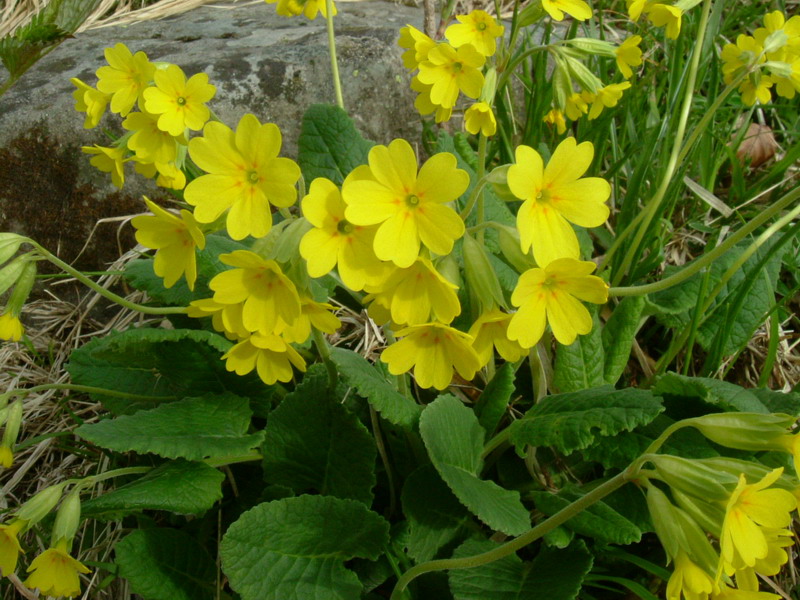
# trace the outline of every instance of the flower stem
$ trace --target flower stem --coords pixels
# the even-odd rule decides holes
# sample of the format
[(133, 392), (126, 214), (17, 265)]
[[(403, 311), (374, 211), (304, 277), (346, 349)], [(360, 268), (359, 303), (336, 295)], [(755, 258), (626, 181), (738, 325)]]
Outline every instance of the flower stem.
[(312, 327), (313, 339), (322, 360), (327, 370), (329, 379), (329, 384), (331, 391), (335, 390), (338, 380), (338, 374), (336, 366), (332, 360), (330, 348), (322, 333), (317, 329)]
[(12, 390), (3, 395), (16, 396), (25, 396), (32, 393), (50, 390), (67, 390), (86, 393), (118, 397), (120, 398), (143, 401), (164, 401), (177, 400), (177, 396), (151, 396), (106, 389), (92, 386), (64, 383), (53, 383), (51, 384), (44, 384), (28, 388)]
[[(485, 175), (485, 168), (487, 141), (487, 137), (481, 133), (479, 138), (478, 151), (478, 165), (477, 176), (479, 181), (483, 179)], [(477, 198), (477, 207), (476, 224), (481, 225), (485, 220), (485, 207), (483, 187)], [(484, 242), (484, 229), (480, 229), (477, 234), (477, 241), (483, 248)]]
[(327, 33), (333, 82), (337, 105), (344, 110), (344, 105), (340, 78), (337, 58), (333, 20), (333, 16), (334, 7), (333, 0), (325, 0), (326, 4), (326, 13)]

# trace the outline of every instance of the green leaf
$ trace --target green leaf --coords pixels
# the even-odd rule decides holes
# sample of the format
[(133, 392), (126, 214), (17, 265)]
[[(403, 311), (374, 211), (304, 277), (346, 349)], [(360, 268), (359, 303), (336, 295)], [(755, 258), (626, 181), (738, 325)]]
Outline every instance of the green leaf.
[(699, 400), (708, 405), (714, 406), (726, 411), (732, 411), (766, 413), (770, 411), (758, 398), (754, 393), (732, 383), (710, 378), (685, 376), (675, 373), (667, 373), (658, 379), (652, 393), (667, 397), (678, 397), (684, 400), (690, 398)]
[(356, 389), (359, 395), (367, 399), (371, 406), (385, 419), (391, 423), (410, 429), (417, 423), (422, 408), (411, 399), (398, 392), (377, 369), (358, 353), (342, 348), (332, 348), (331, 357), (336, 364), (339, 371), (348, 384)]
[(604, 385), (604, 352), (602, 344), (599, 320), (595, 311), (593, 315), (593, 323), (591, 332), (585, 335), (579, 335), (572, 345), (566, 346), (558, 343), (554, 368), (553, 384), (561, 393), (574, 392)]
[(165, 528), (137, 529), (115, 545), (115, 561), (119, 568), (119, 574), (130, 582), (132, 591), (146, 600), (211, 600), (215, 597), (216, 579), (216, 569), (214, 561), (204, 548), (189, 535), (179, 530)]
[[(523, 562), (515, 553), (490, 563), (469, 569), (449, 570), (451, 589), (456, 600), (558, 600), (571, 600), (577, 597), (584, 578), (592, 567), (593, 557), (581, 540), (563, 549), (551, 548), (543, 545), (533, 562)], [(471, 556), (497, 548), (498, 544), (488, 541), (469, 540), (456, 550), (454, 557), (460, 558)]]
[(408, 539), (408, 554), (418, 563), (433, 559), (441, 549), (455, 540), (469, 519), (464, 508), (431, 465), (424, 465), (412, 473), (407, 479), (404, 485), (401, 498), (404, 513), (408, 521), (410, 531)]
[(796, 417), (800, 416), (800, 393), (793, 391), (786, 393), (760, 388), (748, 390), (753, 394), (766, 406), (768, 411), (772, 413), (785, 413)]
[(389, 523), (359, 502), (327, 496), (310, 496), (306, 495), (261, 504), (243, 514), (225, 533), (220, 549), (223, 567), (233, 589), (245, 600), (357, 600), (361, 598), (362, 586), (354, 572), (345, 568), (343, 562), (357, 557), (376, 560), (389, 540)]
[(355, 167), (367, 163), (369, 150), (373, 144), (363, 138), (346, 112), (337, 106), (318, 104), (309, 107), (304, 115), (298, 143), (298, 159), (307, 187), (318, 177), (325, 177), (340, 186), (346, 177)]
[(157, 408), (81, 426), (74, 431), (77, 435), (101, 447), (120, 452), (152, 453), (168, 458), (184, 458), (188, 460), (200, 460), (211, 457), (227, 457), (247, 454), (260, 445), (264, 437), (263, 432), (247, 434), (250, 423), (251, 413), (247, 400), (230, 394), (193, 398), (162, 405)]
[(372, 489), (375, 484), (376, 445), (371, 435), (360, 421), (329, 393), (327, 371), (322, 364), (312, 366), (294, 392), (287, 395), (269, 417), (263, 447), (265, 479), (270, 483), (286, 486), (298, 493), (314, 490), (321, 494), (354, 499), (369, 505), (373, 498)]
[(632, 346), (646, 302), (645, 298), (641, 296), (625, 297), (615, 309), (603, 328), (601, 335), (605, 357), (604, 374), (605, 383), (613, 385), (618, 381), (628, 363)]
[(97, 497), (84, 501), (81, 508), (82, 515), (87, 517), (117, 520), (128, 514), (145, 510), (164, 510), (179, 514), (199, 515), (210, 509), (222, 496), (221, 486), (225, 476), (219, 471), (204, 463), (187, 461), (179, 459), (159, 466), (133, 482), (126, 484)]
[(443, 395), (426, 407), (420, 419), (420, 432), (432, 462), (439, 474), (459, 500), (463, 504), (482, 521), (494, 529), (510, 535), (518, 535), (530, 529), (530, 518), (528, 512), (522, 504), (518, 492), (504, 489), (493, 482), (479, 479), (478, 475), (482, 467), (481, 455), (484, 443), (484, 432), (474, 413), (453, 396)]
[(554, 446), (563, 454), (568, 455), (574, 451), (586, 448), (595, 442), (598, 437), (615, 435), (623, 431), (630, 431), (653, 420), (663, 409), (660, 400), (647, 391), (630, 388), (616, 390), (609, 385), (597, 388), (547, 397), (528, 411), (524, 417), (511, 425), (510, 441), (518, 447), (531, 446)]
[[(640, 541), (641, 537), (641, 531), (636, 525), (603, 502), (598, 501), (565, 522), (563, 526), (579, 534), (593, 538), (599, 542), (625, 545)], [(561, 490), (558, 495), (548, 492), (532, 492), (536, 508), (546, 515), (551, 516), (580, 498), (582, 494), (576, 491), (568, 490)]]
[(491, 435), (495, 431), (507, 408), (510, 400), (515, 390), (514, 383), (515, 374), (514, 367), (511, 363), (504, 363), (496, 372), (494, 376), (484, 390), (474, 408), (480, 423), (487, 435)]

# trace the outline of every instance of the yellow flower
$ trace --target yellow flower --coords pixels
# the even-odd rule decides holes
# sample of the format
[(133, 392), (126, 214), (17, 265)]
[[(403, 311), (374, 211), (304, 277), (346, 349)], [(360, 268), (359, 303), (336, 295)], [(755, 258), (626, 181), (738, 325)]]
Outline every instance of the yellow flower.
[(648, 15), (649, 20), (657, 27), (666, 27), (666, 34), (668, 38), (673, 39), (677, 38), (680, 32), (683, 11), (676, 6), (658, 3), (653, 5), (649, 8)]
[(508, 338), (508, 332), (509, 324), (513, 315), (505, 313), (496, 308), (482, 314), (474, 323), (468, 332), (474, 339), (472, 345), (479, 357), (482, 365), (485, 365), (491, 361), (493, 354), (493, 349), (496, 348), (501, 357), (509, 362), (515, 362), (526, 354), (526, 350), (517, 341), (513, 341)]
[(249, 332), (242, 321), (242, 314), (243, 304), (221, 304), (210, 298), (192, 301), (187, 310), (187, 316), (194, 318), (212, 317), (212, 325), (215, 330), (221, 332), (229, 339), (233, 341), (240, 341), (250, 336)]
[(324, 333), (332, 334), (341, 326), (341, 322), (333, 313), (336, 307), (327, 303), (317, 302), (310, 298), (304, 296), (301, 300), (301, 314), (291, 325), (283, 328), (280, 332), (281, 338), (290, 343), (303, 343), (310, 337), (312, 327)]
[(472, 337), (441, 323), (430, 323), (408, 327), (399, 331), (396, 335), (403, 338), (385, 349), (381, 355), (381, 361), (388, 364), (389, 372), (395, 375), (406, 373), (413, 368), (417, 384), (423, 388), (435, 387), (440, 390), (446, 389), (452, 380), (454, 368), (466, 380), (471, 380), (481, 366), (480, 360), (471, 345)]
[(431, 85), (430, 96), (432, 103), (447, 108), (452, 108), (455, 104), (460, 91), (470, 98), (477, 98), (480, 94), (485, 79), (479, 69), (485, 64), (485, 56), (480, 53), (470, 44), (466, 44), (456, 49), (446, 43), (440, 43), (434, 48), (430, 49), (427, 59), (419, 64), (419, 73), (417, 77), (421, 83)]
[(113, 185), (118, 188), (122, 188), (124, 184), (124, 174), (123, 165), (131, 159), (126, 157), (126, 149), (123, 147), (102, 147), (96, 144), (94, 147), (86, 146), (81, 147), (84, 153), (95, 155), (89, 163), (102, 172), (110, 173)]
[[(277, 2), (276, 13), (281, 16), (288, 17), (297, 16), (303, 14), (310, 20), (314, 20), (320, 11), (324, 17), (327, 17), (327, 9), (325, 0), (264, 0), (269, 4), (273, 4)], [(335, 4), (333, 4), (332, 17), (338, 13)]]
[(721, 53), (721, 58), (723, 62), (722, 70), (726, 84), (732, 82), (738, 70), (748, 68), (756, 64), (765, 62), (766, 58), (763, 54), (763, 46), (757, 42), (755, 38), (741, 33), (737, 38), (735, 45), (730, 43), (725, 45)]
[(296, 350), (280, 337), (272, 334), (266, 335), (254, 332), (251, 336), (232, 347), (222, 358), (226, 363), (226, 369), (240, 375), (245, 375), (255, 369), (260, 379), (267, 385), (272, 385), (277, 381), (286, 382), (291, 381), (293, 374), (292, 365), (302, 372), (306, 371), (306, 363)]
[(642, 64), (642, 52), (638, 45), (642, 42), (642, 37), (638, 35), (634, 35), (629, 37), (615, 49), (615, 53), (617, 66), (620, 71), (627, 80), (634, 74), (630, 66), (638, 66)]
[(562, 134), (566, 132), (567, 127), (563, 112), (554, 108), (549, 111), (545, 116), (543, 120), (544, 122), (555, 126), (558, 134)]
[(470, 106), (465, 113), (464, 118), (465, 129), (470, 133), (476, 135), (479, 133), (487, 137), (495, 134), (497, 127), (496, 120), (490, 105), (485, 102), (478, 102)]
[(419, 63), (427, 59), (428, 53), (430, 49), (436, 46), (436, 42), (424, 33), (413, 27), (409, 25), (400, 29), (400, 36), (398, 41), (398, 45), (406, 50), (403, 54), (402, 58), (405, 68), (412, 71), (419, 67)]
[(27, 521), (16, 519), (8, 524), (0, 525), (0, 575), (6, 577), (15, 572), (18, 560), (18, 555), (23, 551), (17, 538), (18, 534), (25, 528)]
[(205, 238), (191, 213), (182, 209), (179, 216), (166, 211), (145, 197), (145, 202), (154, 215), (137, 216), (131, 222), (136, 230), (135, 239), (144, 246), (157, 250), (154, 261), (154, 272), (164, 279), (165, 288), (171, 288), (181, 276), (185, 274), (188, 287), (193, 290), (197, 275), (195, 248), (205, 249)]
[(204, 129), (203, 136), (194, 138), (189, 142), (189, 154), (193, 161), (208, 174), (198, 177), (188, 184), (185, 191), (185, 201), (196, 207), (195, 218), (202, 223), (212, 223), (228, 209), (227, 230), (233, 239), (240, 240), (248, 236), (263, 237), (270, 231), (272, 220), (270, 204), (286, 208), (295, 202), (297, 194), (295, 185), (300, 176), (300, 169), (292, 159), (278, 157), (282, 140), (279, 128), (273, 123), (261, 124), (253, 114), (246, 114), (240, 120), (235, 133), (221, 122), (209, 122)]
[(527, 146), (519, 146), (516, 151), (516, 162), (508, 169), (508, 185), (513, 194), (524, 201), (517, 214), (517, 226), (520, 234), (521, 250), (526, 253), (533, 245), (533, 251), (537, 264), (543, 267), (555, 259), (563, 257), (579, 258), (579, 248), (577, 237), (569, 222), (585, 227), (595, 227), (600, 225), (608, 218), (609, 210), (605, 203), (612, 191), (607, 180), (596, 177), (581, 178), (591, 164), (593, 157), (593, 145), (589, 142), (577, 143), (571, 136), (558, 145), (546, 167), (539, 153)]
[(771, 94), (770, 89), (775, 81), (772, 77), (764, 75), (759, 72), (756, 72), (742, 82), (738, 89), (742, 96), (742, 100), (746, 105), (750, 106), (754, 105), (757, 101), (762, 104), (768, 104), (771, 100)]
[(451, 118), (452, 112), (452, 108), (447, 108), (433, 103), (430, 97), (430, 93), (433, 86), (420, 82), (418, 77), (413, 77), (410, 86), (412, 90), (418, 92), (414, 105), (418, 112), (424, 116), (435, 112), (435, 119), (436, 123), (446, 122)]
[(555, 21), (563, 21), (565, 12), (580, 21), (584, 21), (592, 17), (592, 11), (588, 4), (582, 0), (542, 0), (542, 7)]
[(12, 341), (16, 342), (21, 340), (24, 332), (24, 328), (18, 317), (18, 313), (13, 315), (11, 311), (7, 310), (0, 315), (0, 339), (8, 341)]
[(73, 93), (76, 111), (86, 113), (86, 117), (84, 123), (84, 128), (89, 129), (97, 126), (103, 115), (112, 97), (86, 84), (77, 78), (71, 78), (70, 80), (77, 88)]
[(175, 137), (158, 127), (159, 116), (146, 112), (135, 112), (128, 115), (122, 123), (123, 128), (134, 133), (127, 139), (127, 147), (136, 154), (137, 159), (144, 161), (165, 163), (176, 160), (177, 155), (177, 142)]
[(97, 87), (100, 92), (112, 95), (110, 106), (112, 112), (119, 113), (122, 117), (128, 114), (137, 100), (142, 99), (142, 93), (152, 80), (156, 68), (148, 59), (145, 53), (140, 51), (133, 55), (124, 44), (118, 43), (112, 48), (106, 48), (104, 53), (109, 66), (100, 67), (96, 73), (98, 80)]
[(800, 16), (796, 15), (787, 20), (781, 11), (774, 11), (764, 16), (764, 27), (755, 29), (754, 37), (762, 45), (767, 43), (768, 38), (777, 32), (782, 31), (786, 37), (786, 43), (775, 49), (771, 49), (768, 53), (768, 59), (772, 61), (791, 61), (791, 55), (800, 53)]
[(316, 178), (311, 184), (309, 193), (302, 201), (302, 208), (304, 216), (314, 227), (302, 237), (299, 248), (301, 256), (307, 261), (307, 268), (310, 276), (315, 278), (322, 277), (338, 265), (338, 271), (343, 283), (352, 290), (359, 291), (367, 284), (376, 285), (385, 279), (388, 269), (375, 255), (373, 248), (374, 239), (377, 228), (353, 225), (345, 219), (345, 205), (337, 186), (325, 178)]
[(588, 113), (589, 105), (594, 99), (594, 94), (587, 91), (584, 91), (579, 93), (574, 93), (567, 97), (566, 102), (565, 111), (566, 115), (570, 120), (575, 121), (579, 119), (584, 115)]
[(469, 177), (465, 171), (458, 169), (455, 157), (449, 153), (439, 153), (430, 158), (417, 173), (417, 158), (409, 143), (398, 138), (386, 146), (379, 145), (372, 148), (369, 154), (370, 178), (344, 181), (342, 195), (346, 204), (345, 217), (352, 224), (366, 226), (380, 224), (374, 240), (374, 250), (379, 259), (392, 261), (399, 267), (410, 267), (417, 257), (421, 242), (438, 255), (450, 254), (455, 240), (462, 236), (465, 230), (463, 221), (454, 210), (444, 204), (456, 200), (468, 187)]
[[(747, 590), (731, 588), (723, 582), (718, 592), (712, 593), (709, 600), (780, 600), (781, 596), (777, 594), (767, 592), (763, 592), (755, 590)], [(705, 600), (705, 598), (701, 598), (698, 600)], [(687, 600), (694, 600), (690, 598)]]
[(444, 278), (435, 268), (428, 258), (418, 257), (410, 267), (395, 270), (377, 290), (366, 289), (374, 293), (364, 300), (374, 299), (377, 304), (389, 310), (393, 322), (399, 325), (420, 325), (433, 320), (448, 324), (462, 311), (455, 291), (457, 287)]
[(27, 587), (40, 589), (42, 595), (58, 597), (62, 596), (73, 597), (80, 594), (80, 584), (78, 574), (91, 572), (88, 568), (68, 554), (66, 540), (61, 540), (53, 547), (47, 550), (35, 558), (27, 570), (30, 574), (25, 583)]
[(781, 476), (783, 469), (779, 468), (767, 474), (759, 481), (753, 484), (748, 484), (744, 475), (739, 475), (739, 482), (728, 500), (720, 538), (721, 569), (729, 573), (738, 568), (754, 567), (757, 561), (766, 558), (770, 552), (770, 542), (767, 536), (769, 530), (780, 530), (789, 526), (792, 520), (791, 513), (797, 506), (797, 500), (791, 492), (781, 489), (766, 489)]
[(217, 274), (211, 281), (208, 287), (215, 292), (213, 298), (216, 303), (227, 305), (235, 305), (242, 304), (242, 323), (248, 332), (258, 332), (266, 336), (278, 333), (285, 326), (291, 326), (300, 315), (301, 309), (299, 296), (295, 286), (274, 260), (266, 260), (251, 251), (237, 250), (231, 253), (220, 255), (220, 262), (236, 268)]
[(631, 87), (631, 83), (626, 81), (621, 83), (610, 84), (598, 90), (596, 94), (594, 95), (589, 113), (589, 121), (597, 118), (601, 113), (604, 107), (610, 108), (616, 106), (623, 94), (623, 91)]
[(185, 129), (201, 130), (210, 117), (210, 111), (204, 104), (212, 99), (216, 92), (216, 87), (208, 83), (207, 73), (197, 73), (187, 80), (181, 68), (171, 64), (165, 69), (157, 69), (154, 74), (155, 86), (144, 89), (145, 109), (152, 114), (159, 115), (157, 124), (159, 128), (173, 136), (178, 136), (184, 133)]
[(445, 31), (445, 36), (453, 47), (457, 48), (470, 43), (478, 52), (487, 57), (494, 55), (496, 51), (496, 39), (504, 34), (504, 27), (485, 11), (481, 10), (474, 10), (466, 15), (457, 15), (458, 24), (450, 25)]
[(699, 566), (693, 562), (683, 550), (679, 550), (674, 562), (674, 570), (667, 584), (666, 600), (681, 600), (681, 594), (688, 600), (707, 600), (709, 594), (720, 588), (715, 584), (715, 579)]
[(157, 176), (156, 183), (158, 186), (171, 189), (182, 190), (186, 185), (186, 178), (184, 172), (172, 162), (163, 163), (159, 162), (154, 163), (135, 159), (135, 171), (148, 178), (153, 178)]
[(508, 328), (508, 339), (518, 341), (522, 347), (529, 348), (535, 345), (544, 333), (546, 323), (550, 323), (555, 338), (563, 345), (572, 344), (577, 336), (589, 333), (592, 327), (591, 314), (579, 300), (603, 305), (607, 301), (608, 285), (598, 277), (590, 275), (597, 266), (592, 262), (575, 260), (571, 258), (560, 258), (549, 263), (544, 269), (534, 268), (522, 274), (512, 294), (511, 303), (520, 309), (513, 315)]

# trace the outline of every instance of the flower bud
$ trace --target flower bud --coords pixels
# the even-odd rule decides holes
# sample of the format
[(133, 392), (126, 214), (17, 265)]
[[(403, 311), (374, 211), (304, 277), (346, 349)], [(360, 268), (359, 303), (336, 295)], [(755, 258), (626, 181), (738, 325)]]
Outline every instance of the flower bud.
[(299, 246), (301, 238), (314, 227), (305, 218), (293, 220), (289, 223), (278, 237), (274, 245), (272, 254), (275, 260), (280, 263), (284, 263), (295, 262), (299, 257)]
[(497, 72), (494, 67), (490, 67), (484, 75), (484, 81), (479, 100), (487, 103), (491, 106), (493, 103), (496, 91), (497, 79)]
[(463, 239), (463, 245), (464, 273), (470, 290), (479, 300), (484, 310), (488, 310), (496, 306), (505, 307), (505, 301), (499, 281), (485, 250), (480, 243), (467, 233)]
[(501, 251), (506, 260), (521, 274), (537, 265), (529, 253), (524, 253), (521, 249), (521, 244), (518, 230), (508, 227), (499, 228), (499, 243)]
[(450, 254), (438, 260), (435, 268), (447, 281), (459, 288), (461, 287), (461, 280), (459, 266), (455, 258), (452, 254)]
[(710, 414), (686, 420), (685, 424), (696, 428), (708, 439), (723, 446), (736, 449), (756, 451), (761, 450), (780, 450), (784, 447), (777, 442), (778, 439), (786, 435), (788, 430), (795, 421), (794, 417), (783, 414), (744, 413), (735, 412), (711, 413)]
[(9, 408), (7, 419), (0, 444), (0, 466), (7, 468), (11, 467), (13, 463), (13, 447), (16, 443), (21, 426), (23, 413), (23, 407), (22, 400), (17, 399)]
[(67, 483), (65, 482), (46, 488), (39, 492), (22, 505), (14, 514), (17, 518), (27, 521), (31, 526), (38, 522), (48, 515), (56, 506)]
[(22, 243), (28, 239), (24, 237), (10, 232), (0, 233), (0, 264), (2, 264), (9, 260), (18, 250)]
[(573, 92), (573, 88), (568, 66), (561, 60), (557, 60), (554, 72), (552, 78), (552, 84), (553, 96), (555, 104), (560, 110), (564, 111), (566, 107), (567, 99)]
[(779, 61), (770, 61), (762, 65), (762, 66), (769, 69), (772, 75), (783, 78), (791, 78), (794, 72), (791, 64)]
[(24, 255), (15, 259), (0, 270), (0, 294), (4, 293), (16, 283), (20, 277), (23, 271), (25, 266), (29, 261), (29, 257)]
[(723, 501), (727, 499), (737, 483), (738, 478), (728, 473), (720, 472), (697, 461), (671, 455), (659, 454), (650, 456), (649, 460), (653, 463), (658, 477), (672, 488), (682, 491), (698, 498)]
[(542, 19), (547, 14), (542, 5), (541, 0), (536, 0), (528, 5), (518, 13), (518, 27), (526, 27), (532, 25)]
[(674, 499), (680, 508), (688, 514), (701, 528), (715, 536), (719, 537), (725, 514), (721, 504), (713, 504), (691, 496), (673, 488), (671, 491)]
[(599, 89), (603, 87), (603, 83), (591, 70), (587, 68), (583, 62), (572, 57), (565, 57), (565, 61), (573, 78), (578, 82), (581, 88), (595, 95)]
[(567, 41), (569, 45), (589, 55), (594, 55), (610, 57), (615, 57), (615, 46), (609, 42), (602, 40), (590, 38), (574, 38)]
[(36, 278), (37, 271), (36, 262), (27, 259), (22, 270), (11, 293), (8, 301), (6, 310), (14, 314), (19, 314), (31, 291)]
[(647, 486), (646, 501), (654, 529), (669, 559), (674, 558), (685, 544), (685, 537), (680, 529), (676, 526), (677, 520), (675, 515), (676, 509), (662, 491), (652, 484)]
[(80, 522), (81, 509), (80, 496), (80, 488), (74, 488), (63, 500), (57, 512), (51, 538), (51, 545), (56, 546), (61, 540), (66, 540), (68, 545), (75, 536), (77, 532)]

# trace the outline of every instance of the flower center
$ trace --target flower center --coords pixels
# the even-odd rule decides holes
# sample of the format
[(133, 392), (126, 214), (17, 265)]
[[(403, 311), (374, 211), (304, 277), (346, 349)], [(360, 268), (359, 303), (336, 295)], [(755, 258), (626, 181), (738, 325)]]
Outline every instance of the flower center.
[(406, 196), (405, 201), (406, 205), (410, 208), (414, 208), (419, 205), (420, 201), (420, 200), (417, 196), (413, 194), (408, 194), (410, 195)]
[(487, 24), (483, 22), (481, 22), (477, 24), (476, 27), (478, 31), (482, 31), (486, 30), (487, 26)]
[(457, 62), (453, 63), (453, 71), (457, 73), (462, 71), (463, 67), (463, 66), (461, 62)]
[(260, 179), (258, 172), (254, 170), (250, 170), (247, 175), (247, 179), (250, 183), (255, 184), (259, 183)]
[(538, 192), (536, 196), (537, 201), (542, 203), (546, 203), (550, 201), (550, 192), (547, 190), (543, 189)]
[(541, 287), (546, 290), (551, 291), (558, 287), (558, 283), (555, 277), (550, 275), (545, 277), (544, 281), (541, 283)]
[(177, 100), (177, 104), (180, 106), (184, 106), (186, 103), (186, 99), (183, 97), (178, 97)]
[(350, 235), (354, 231), (354, 227), (351, 223), (344, 219), (338, 222), (337, 227), (338, 232), (343, 235)]

